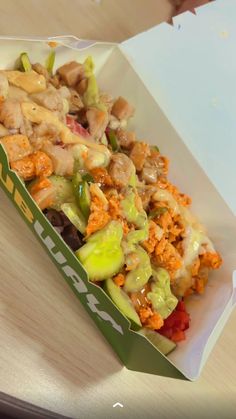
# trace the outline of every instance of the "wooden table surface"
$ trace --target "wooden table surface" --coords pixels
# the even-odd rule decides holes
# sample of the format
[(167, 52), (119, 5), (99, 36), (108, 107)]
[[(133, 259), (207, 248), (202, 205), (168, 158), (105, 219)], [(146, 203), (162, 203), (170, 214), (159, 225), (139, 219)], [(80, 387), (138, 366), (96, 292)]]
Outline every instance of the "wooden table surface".
[[(104, 339), (34, 237), (2, 191), (0, 191), (0, 337), (0, 391), (36, 405), (73, 418), (95, 418), (126, 417), (189, 418), (214, 414), (214, 418), (231, 418), (236, 410), (236, 338), (235, 334), (236, 312), (232, 315), (215, 347), (199, 380), (193, 383), (185, 382), (132, 372), (123, 368), (113, 351)], [(0, 35), (47, 35), (72, 34), (85, 38), (120, 41), (156, 24), (170, 16), (171, 8), (167, 0), (104, 0), (100, 2), (85, 0), (10, 0), (6, 1), (0, 0)], [(118, 400), (125, 407), (116, 412), (112, 406)]]

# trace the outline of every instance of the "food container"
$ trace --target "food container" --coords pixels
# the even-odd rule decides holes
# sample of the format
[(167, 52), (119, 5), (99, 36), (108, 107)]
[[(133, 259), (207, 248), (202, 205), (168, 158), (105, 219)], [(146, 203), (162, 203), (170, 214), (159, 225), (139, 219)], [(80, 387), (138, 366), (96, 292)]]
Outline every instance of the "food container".
[(164, 23), (118, 45), (91, 41), (82, 41), (72, 36), (43, 39), (0, 37), (1, 57), (1, 68), (13, 68), (16, 58), (25, 50), (33, 62), (44, 62), (49, 50), (48, 41), (57, 42), (55, 67), (59, 66), (70, 60), (82, 61), (91, 54), (95, 62), (98, 81), (102, 89), (116, 96), (122, 95), (135, 105), (136, 113), (131, 123), (139, 138), (159, 146), (162, 153), (170, 158), (170, 179), (193, 198), (192, 210), (208, 228), (208, 232), (224, 261), (222, 268), (217, 272), (212, 273), (204, 295), (191, 297), (186, 305), (191, 317), (191, 326), (187, 333), (187, 338), (166, 358), (143, 336), (131, 330), (129, 322), (114, 305), (101, 288), (89, 282), (86, 273), (73, 253), (49, 223), (33, 201), (19, 178), (10, 170), (4, 149), (0, 145), (0, 182), (1, 186), (44, 247), (64, 278), (127, 368), (133, 370), (181, 379), (196, 380), (236, 301), (236, 277), (234, 273), (236, 262), (236, 194), (233, 195), (236, 172), (234, 163), (236, 148), (234, 139), (236, 131), (236, 96), (232, 89), (235, 84), (236, 62), (232, 57), (236, 41), (235, 21), (236, 17), (236, 6), (234, 2), (223, 0), (198, 9), (195, 14), (186, 13), (176, 18), (173, 26)]

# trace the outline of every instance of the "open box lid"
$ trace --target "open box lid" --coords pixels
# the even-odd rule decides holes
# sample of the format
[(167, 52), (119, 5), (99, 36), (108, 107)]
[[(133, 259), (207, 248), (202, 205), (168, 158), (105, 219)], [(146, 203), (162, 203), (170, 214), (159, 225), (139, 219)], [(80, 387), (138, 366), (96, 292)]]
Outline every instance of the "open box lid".
[(164, 23), (157, 26), (124, 42), (120, 46), (134, 68), (173, 126), (232, 211), (236, 215), (236, 194), (231, 192), (236, 188), (236, 168), (235, 164), (236, 146), (236, 61), (235, 56), (236, 34), (236, 2), (232, 0), (218, 0), (196, 9), (196, 15), (189, 12), (177, 16), (174, 20), (174, 26)]

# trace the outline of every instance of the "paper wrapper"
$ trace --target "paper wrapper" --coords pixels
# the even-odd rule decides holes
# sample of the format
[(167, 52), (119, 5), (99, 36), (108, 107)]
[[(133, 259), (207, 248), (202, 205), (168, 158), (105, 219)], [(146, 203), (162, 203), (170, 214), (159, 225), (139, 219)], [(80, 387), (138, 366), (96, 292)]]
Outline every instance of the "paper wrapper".
[[(223, 267), (218, 271), (212, 273), (204, 295), (191, 297), (187, 305), (192, 321), (185, 340), (167, 357), (163, 356), (146, 338), (131, 330), (129, 322), (114, 305), (101, 288), (89, 282), (85, 271), (73, 253), (49, 223), (33, 201), (20, 180), (9, 168), (4, 149), (0, 145), (0, 184), (47, 251), (66, 281), (116, 352), (124, 365), (129, 369), (171, 377), (192, 380), (197, 378), (236, 301), (236, 276), (234, 272), (236, 261), (236, 224), (235, 220), (236, 198), (232, 194), (232, 181), (236, 178), (234, 159), (236, 147), (233, 142), (236, 131), (235, 105), (236, 95), (232, 95), (233, 77), (236, 72), (236, 63), (232, 63), (232, 53), (236, 40), (236, 32), (233, 27), (236, 16), (236, 9), (230, 1), (220, 1), (197, 10), (197, 16), (188, 14), (180, 15), (173, 27), (164, 23), (119, 45), (80, 40), (72, 36), (43, 39), (15, 38), (0, 38), (1, 68), (12, 68), (21, 52), (28, 51), (31, 61), (44, 63), (49, 51), (48, 41), (57, 41), (55, 68), (71, 60), (82, 62), (88, 55), (92, 55), (96, 65), (96, 71), (100, 87), (114, 96), (123, 96), (136, 106), (136, 112), (130, 127), (135, 129), (138, 138), (159, 146), (162, 153), (170, 158), (170, 179), (193, 198), (192, 210), (206, 226), (210, 236), (224, 260)], [(227, 36), (228, 30), (232, 37)]]

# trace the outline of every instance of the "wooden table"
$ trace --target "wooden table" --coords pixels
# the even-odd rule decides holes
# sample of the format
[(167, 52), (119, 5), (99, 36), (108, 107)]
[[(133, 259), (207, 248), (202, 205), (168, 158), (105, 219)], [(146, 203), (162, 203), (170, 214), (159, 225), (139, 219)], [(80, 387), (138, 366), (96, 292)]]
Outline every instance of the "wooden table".
[[(96, 418), (123, 417), (189, 418), (198, 412), (199, 417), (204, 417), (208, 413), (216, 418), (231, 418), (236, 410), (236, 338), (235, 334), (236, 312), (232, 315), (215, 347), (199, 380), (194, 383), (185, 382), (132, 372), (123, 368), (116, 356), (88, 316), (47, 256), (2, 191), (0, 191), (0, 296), (0, 391), (25, 401), (61, 414), (75, 418)], [(46, 35), (73, 34), (80, 37), (116, 41), (120, 41), (161, 21), (170, 17), (171, 7), (166, 0), (104, 0), (99, 3), (87, 0), (40, 0), (9, 0), (0, 2), (0, 34), (27, 35)], [(112, 405), (118, 401), (123, 404), (125, 408), (116, 408), (116, 413)]]

